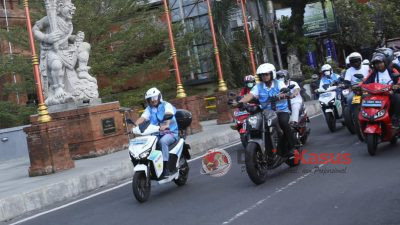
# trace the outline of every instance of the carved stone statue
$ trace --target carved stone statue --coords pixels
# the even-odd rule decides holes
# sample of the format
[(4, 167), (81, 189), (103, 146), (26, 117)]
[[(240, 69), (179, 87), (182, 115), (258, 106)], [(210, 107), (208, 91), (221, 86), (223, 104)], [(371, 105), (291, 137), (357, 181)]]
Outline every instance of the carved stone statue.
[(84, 100), (98, 99), (98, 88), (96, 79), (89, 74), (90, 67), (88, 65), (89, 55), (91, 47), (89, 43), (84, 42), (84, 32), (78, 31), (76, 35), (72, 35), (73, 31), (72, 19), (76, 9), (71, 0), (45, 0), (47, 16), (36, 22), (33, 28), (33, 31), (36, 38), (41, 41), (40, 66), (42, 80), (44, 93), (46, 99), (45, 103), (49, 106), (72, 102), (76, 102)]

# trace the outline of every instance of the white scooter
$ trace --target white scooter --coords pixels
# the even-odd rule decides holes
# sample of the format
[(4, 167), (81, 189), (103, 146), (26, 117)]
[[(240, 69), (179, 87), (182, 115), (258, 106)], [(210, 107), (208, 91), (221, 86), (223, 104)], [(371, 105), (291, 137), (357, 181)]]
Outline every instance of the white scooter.
[(326, 121), (329, 129), (332, 133), (336, 131), (336, 121), (342, 118), (343, 116), (343, 112), (341, 100), (341, 96), (337, 94), (336, 90), (338, 87), (336, 86), (324, 85), (324, 87), (317, 90), (320, 94), (319, 97), (319, 101)]
[[(185, 136), (184, 132), (191, 122), (191, 113), (185, 110), (177, 110), (176, 117), (180, 132), (180, 136), (179, 140), (170, 146), (168, 166), (170, 170), (175, 172), (169, 176), (165, 177), (162, 175), (163, 171), (163, 156), (160, 146), (158, 146), (160, 127), (149, 123), (145, 123), (132, 129), (132, 133), (139, 137), (130, 140), (129, 147), (129, 154), (134, 167), (134, 173), (132, 183), (132, 187), (135, 198), (140, 202), (144, 202), (148, 200), (151, 190), (151, 180), (157, 181), (160, 185), (172, 181), (179, 186), (185, 185), (188, 178), (189, 168), (187, 160), (190, 159), (189, 145), (185, 143)], [(163, 119), (168, 121), (173, 116), (168, 116)], [(127, 123), (132, 123), (129, 119)]]

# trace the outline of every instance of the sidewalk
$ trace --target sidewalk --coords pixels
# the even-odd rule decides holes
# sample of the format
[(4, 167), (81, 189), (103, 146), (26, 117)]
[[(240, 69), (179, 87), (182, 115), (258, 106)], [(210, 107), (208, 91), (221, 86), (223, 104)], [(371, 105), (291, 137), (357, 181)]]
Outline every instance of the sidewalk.
[[(112, 185), (129, 178), (133, 176), (133, 169), (128, 154), (128, 150), (125, 150), (100, 157), (80, 160), (75, 160), (75, 168), (51, 175), (36, 177), (28, 177), (29, 160), (25, 159), (16, 160), (0, 163), (0, 221), (8, 220), (21, 215), (30, 211), (40, 209), (44, 207), (76, 197), (81, 194), (91, 191), (101, 187)], [(191, 146), (191, 155), (194, 157), (202, 154), (208, 150), (219, 146), (239, 141), (239, 137), (238, 133), (228, 127), (232, 124), (216, 125), (216, 120), (201, 122), (204, 131), (187, 137), (187, 141)], [(308, 112), (310, 116), (320, 113), (318, 102), (313, 101), (306, 104)]]

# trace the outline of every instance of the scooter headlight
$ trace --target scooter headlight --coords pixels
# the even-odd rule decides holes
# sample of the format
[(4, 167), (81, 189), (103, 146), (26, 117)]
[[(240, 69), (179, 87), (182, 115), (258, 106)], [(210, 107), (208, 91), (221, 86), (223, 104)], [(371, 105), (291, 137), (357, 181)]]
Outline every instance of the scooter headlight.
[(369, 115), (364, 111), (361, 111), (362, 116), (367, 119), (369, 119)]
[(332, 99), (329, 103), (329, 105), (334, 105), (335, 101), (335, 99)]
[(146, 151), (141, 153), (139, 156), (139, 158), (144, 159), (142, 158), (147, 158), (148, 157), (150, 153), (150, 149)]
[(257, 126), (257, 116), (252, 116), (248, 118), (248, 122), (249, 124), (252, 128), (256, 128)]
[(380, 118), (384, 116), (386, 112), (384, 108), (383, 110), (380, 111), (373, 116), (374, 119), (376, 119)]

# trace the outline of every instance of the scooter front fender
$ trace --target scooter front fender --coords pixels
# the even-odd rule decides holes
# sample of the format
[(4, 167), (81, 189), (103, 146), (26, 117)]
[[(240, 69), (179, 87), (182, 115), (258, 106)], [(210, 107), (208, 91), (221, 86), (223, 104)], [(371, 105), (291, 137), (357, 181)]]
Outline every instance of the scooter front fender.
[(144, 171), (146, 175), (147, 178), (148, 176), (148, 166), (143, 164), (139, 164), (135, 166), (134, 169), (134, 173)]
[(368, 124), (364, 130), (364, 133), (369, 134), (377, 134), (381, 135), (382, 131), (380, 126), (378, 125), (380, 124)]

